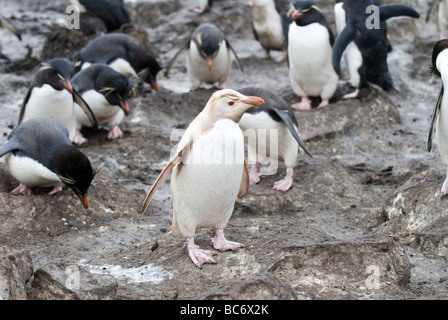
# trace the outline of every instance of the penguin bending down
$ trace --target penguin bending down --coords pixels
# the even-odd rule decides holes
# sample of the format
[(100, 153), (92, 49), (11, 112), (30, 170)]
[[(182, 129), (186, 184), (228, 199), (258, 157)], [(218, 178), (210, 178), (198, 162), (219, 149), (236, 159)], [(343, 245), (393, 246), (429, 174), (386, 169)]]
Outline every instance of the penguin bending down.
[(441, 77), (442, 83), (442, 87), (435, 106), (430, 127), (427, 147), (429, 152), (430, 152), (432, 148), (433, 133), (435, 129), (438, 150), (442, 160), (447, 167), (446, 172), (446, 176), (441, 189), (442, 196), (445, 196), (448, 192), (448, 95), (444, 88), (448, 86), (448, 39), (437, 41), (433, 49), (432, 58), (432, 72), (433, 76)]
[(190, 38), (180, 50), (175, 55), (166, 68), (165, 75), (167, 76), (172, 67), (176, 64), (183, 52), (187, 51), (187, 71), (191, 86), (191, 90), (195, 90), (199, 88), (202, 83), (213, 84), (218, 82), (218, 88), (223, 89), (230, 73), (231, 67), (231, 51), (234, 56), (239, 69), (243, 72), (243, 68), (237, 55), (233, 48), (227, 40), (222, 32), (213, 24), (204, 23), (198, 26)]
[(142, 48), (128, 35), (116, 33), (102, 35), (89, 42), (79, 53), (77, 59), (83, 69), (94, 63), (99, 63), (106, 64), (115, 70), (125, 75), (130, 78), (136, 78), (143, 82), (149, 83), (154, 90), (158, 91), (159, 87), (157, 81), (157, 75), (161, 68), (154, 54)]
[(17, 194), (32, 195), (31, 187), (53, 187), (49, 194), (60, 192), (65, 185), (72, 189), (79, 198), (84, 207), (88, 209), (87, 191), (94, 177), (102, 167), (103, 162), (95, 172), (91, 166), (89, 159), (71, 143), (67, 129), (54, 120), (46, 118), (33, 118), (15, 127), (12, 131), (4, 145), (0, 147), (0, 157), (6, 155), (5, 162), (9, 173), (21, 184), (11, 192)]
[[(419, 16), (418, 12), (408, 6), (402, 5), (385, 5), (379, 6), (379, 0), (343, 0), (342, 8), (346, 16), (346, 22), (345, 26), (338, 36), (335, 43), (332, 58), (333, 65), (336, 72), (341, 75), (340, 61), (343, 54), (347, 47), (353, 42), (356, 46), (361, 56), (361, 62), (359, 59), (359, 54), (355, 54), (352, 59), (347, 62), (350, 70), (357, 70), (358, 75), (356, 76), (351, 73), (352, 84), (358, 89), (348, 97), (354, 97), (358, 94), (359, 90), (365, 87), (370, 83), (376, 84), (386, 91), (394, 89), (392, 79), (388, 69), (387, 60), (388, 52), (392, 50), (387, 38), (387, 27), (386, 20), (393, 17), (405, 16), (409, 17), (418, 18)], [(374, 6), (379, 9), (378, 27), (366, 25), (370, 14), (367, 6)], [(347, 55), (348, 60), (352, 57)]]
[(32, 118), (41, 117), (53, 119), (68, 129), (70, 141), (74, 141), (76, 130), (75, 101), (81, 109), (92, 126), (97, 127), (97, 121), (90, 107), (73, 87), (70, 81), (71, 76), (74, 72), (75, 66), (72, 62), (64, 58), (55, 58), (43, 63), (33, 77), (29, 88), (22, 104), (19, 116), (19, 124)]
[[(123, 135), (119, 125), (125, 115), (130, 114), (130, 109), (127, 101), (132, 88), (127, 77), (104, 64), (94, 64), (89, 67), (82, 70), (74, 76), (72, 80), (73, 86), (77, 91), (89, 105), (97, 120), (99, 125), (104, 125), (109, 127), (107, 138), (112, 139), (118, 138)], [(91, 123), (77, 103), (75, 108), (77, 128), (74, 143), (80, 145), (87, 141), (83, 136), (79, 130), (83, 127), (91, 127)]]
[(225, 89), (214, 92), (203, 110), (190, 124), (180, 142), (174, 156), (162, 171), (147, 195), (142, 208), (142, 213), (145, 212), (154, 194), (166, 176), (173, 170), (170, 187), (173, 199), (173, 221), (169, 231), (179, 231), (185, 237), (190, 258), (198, 268), (204, 263), (216, 263), (212, 257), (216, 252), (201, 249), (194, 243), (195, 229), (203, 227), (210, 227), (214, 229), (213, 247), (219, 251), (234, 250), (245, 245), (226, 240), (223, 231), (232, 214), (236, 199), (245, 195), (249, 188), (249, 179), (246, 163), (244, 159), (244, 138), (238, 123), (244, 112), (251, 107), (265, 103), (260, 97), (245, 96), (235, 90)]
[(292, 108), (303, 110), (310, 110), (312, 106), (309, 96), (320, 96), (322, 100), (318, 107), (322, 107), (328, 105), (330, 99), (336, 91), (339, 79), (331, 63), (332, 49), (334, 38), (332, 33), (325, 18), (313, 1), (299, 1), (294, 2), (287, 14), (294, 20), (289, 27), (288, 38), (288, 52), (290, 81), (293, 92), (297, 95), (301, 97), (301, 102), (291, 105)]
[[(286, 166), (286, 175), (282, 180), (275, 182), (273, 188), (280, 191), (287, 191), (292, 187), (293, 181), (294, 168), (298, 157), (298, 145), (304, 150), (306, 154), (312, 157), (300, 139), (298, 133), (298, 122), (289, 104), (281, 97), (263, 88), (248, 87), (236, 90), (244, 95), (257, 96), (263, 99), (265, 103), (249, 109), (244, 113), (239, 123), (244, 135), (248, 137), (248, 162), (251, 166), (250, 171), (250, 184), (255, 184), (259, 182), (261, 177), (259, 166), (260, 163), (268, 163), (271, 159), (275, 161), (279, 160), (284, 162)], [(266, 133), (265, 140), (261, 132)], [(254, 130), (255, 132), (251, 132), (246, 130)], [(251, 134), (255, 133), (255, 137)]]
[(7, 21), (5, 17), (0, 16), (0, 58), (2, 58), (6, 60), (9, 60), (9, 58), (3, 54), (2, 55), (3, 45), (3, 39), (2, 28), (4, 28), (6, 29), (13, 34), (20, 40), (21, 40), (21, 33), (11, 24)]

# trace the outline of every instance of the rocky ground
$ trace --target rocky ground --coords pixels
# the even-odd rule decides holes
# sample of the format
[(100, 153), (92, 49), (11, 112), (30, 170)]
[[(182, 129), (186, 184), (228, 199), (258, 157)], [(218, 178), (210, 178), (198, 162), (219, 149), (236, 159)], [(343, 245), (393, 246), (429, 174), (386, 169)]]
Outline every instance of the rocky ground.
[[(300, 154), (295, 171), (294, 187), (285, 193), (273, 190), (271, 185), (284, 174), (285, 166), (280, 162), (277, 174), (264, 176), (259, 184), (252, 186), (246, 197), (237, 201), (234, 213), (226, 229), (227, 238), (246, 244), (245, 248), (216, 255), (216, 264), (208, 264), (199, 269), (190, 261), (182, 237), (164, 233), (171, 223), (172, 211), (168, 179), (162, 184), (145, 215), (139, 213), (145, 195), (168, 159), (175, 141), (169, 141), (173, 129), (184, 129), (203, 107), (215, 88), (207, 87), (189, 93), (184, 56), (167, 78), (160, 74), (160, 92), (154, 92), (144, 85), (130, 102), (132, 111), (122, 124), (124, 138), (113, 141), (106, 141), (106, 130), (86, 133), (90, 141), (80, 148), (96, 167), (103, 159), (108, 164), (95, 179), (89, 190), (90, 207), (85, 211), (70, 189), (55, 195), (46, 195), (47, 190), (39, 189), (30, 197), (12, 195), (11, 191), (18, 183), (8, 174), (4, 161), (0, 159), (0, 297), (4, 299), (267, 299), (448, 299), (448, 211), (439, 191), (446, 173), (435, 143), (431, 154), (425, 150), (431, 115), (441, 84), (437, 79), (430, 83), (428, 75), (432, 48), (438, 38), (435, 15), (426, 25), (427, 1), (407, 1), (423, 15), (419, 20), (395, 19), (389, 21), (389, 38), (394, 50), (389, 55), (389, 65), (397, 92), (384, 92), (373, 87), (364, 90), (358, 98), (349, 101), (340, 98), (351, 89), (342, 78), (338, 90), (329, 107), (295, 112), (300, 124), (299, 134), (314, 158)], [(250, 85), (268, 88), (292, 103), (298, 100), (290, 89), (287, 64), (263, 59), (263, 51), (252, 35), (249, 1), (216, 1), (211, 12), (199, 16), (191, 10), (197, 5), (195, 0), (127, 1), (134, 20), (147, 34), (148, 46), (156, 53), (164, 67), (200, 22), (212, 22), (220, 26), (239, 55), (245, 70), (244, 75), (234, 65), (227, 86), (235, 89)], [(0, 143), (4, 142), (17, 121), (21, 102), (26, 92), (29, 80), (39, 62), (57, 55), (72, 58), (93, 35), (84, 36), (78, 31), (64, 28), (68, 1), (56, 0), (18, 1), (4, 0), (1, 12), (24, 34), (21, 42), (4, 31), (4, 52), (11, 60), (0, 62)], [(317, 2), (334, 28), (333, 1), (323, 0)], [(202, 248), (210, 247), (211, 230), (200, 229), (195, 240)]]

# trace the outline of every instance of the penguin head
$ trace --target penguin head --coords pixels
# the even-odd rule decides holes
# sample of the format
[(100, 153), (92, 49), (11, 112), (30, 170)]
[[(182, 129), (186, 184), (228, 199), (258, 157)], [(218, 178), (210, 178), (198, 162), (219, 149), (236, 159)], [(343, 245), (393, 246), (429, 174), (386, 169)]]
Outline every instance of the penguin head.
[(33, 84), (38, 85), (48, 84), (52, 86), (55, 90), (66, 90), (73, 94), (73, 89), (70, 80), (71, 77), (75, 71), (75, 66), (72, 62), (67, 59), (61, 58), (55, 58), (43, 63), (36, 74), (34, 79)]
[(199, 53), (202, 58), (207, 61), (207, 64), (210, 71), (212, 70), (213, 60), (217, 55), (222, 44), (224, 43), (225, 39), (223, 34), (214, 24), (204, 23), (199, 26), (195, 31), (193, 35), (192, 39), (196, 45)]
[(295, 23), (299, 26), (305, 26), (312, 23), (320, 21), (323, 17), (323, 16), (319, 9), (313, 1), (305, 0), (296, 0), (292, 5), (287, 14), (291, 18), (293, 19)]
[(434, 45), (433, 50), (432, 57), (431, 76), (434, 77), (441, 77), (441, 69), (442, 65), (448, 65), (448, 49), (448, 39), (444, 39), (439, 41)]
[(118, 106), (124, 111), (125, 115), (127, 115), (131, 112), (127, 101), (132, 88), (127, 77), (109, 67), (104, 67), (100, 72), (97, 77), (95, 81), (95, 87), (98, 92), (100, 92), (111, 105)]
[(262, 98), (253, 96), (247, 96), (242, 94), (237, 91), (230, 89), (224, 89), (215, 92), (211, 97), (208, 102), (205, 108), (212, 117), (217, 120), (220, 119), (229, 119), (234, 121), (238, 123), (244, 113), (250, 108), (264, 103), (264, 100)]

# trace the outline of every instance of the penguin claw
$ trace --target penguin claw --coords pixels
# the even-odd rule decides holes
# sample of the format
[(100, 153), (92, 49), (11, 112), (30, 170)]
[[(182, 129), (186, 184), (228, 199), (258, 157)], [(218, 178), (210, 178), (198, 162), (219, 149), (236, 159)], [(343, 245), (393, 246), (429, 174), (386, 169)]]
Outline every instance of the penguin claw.
[(15, 188), (12, 192), (12, 193), (17, 195), (18, 194), (22, 194), (26, 196), (31, 196), (33, 194), (31, 188), (26, 185), (22, 183), (20, 183), (18, 187)]

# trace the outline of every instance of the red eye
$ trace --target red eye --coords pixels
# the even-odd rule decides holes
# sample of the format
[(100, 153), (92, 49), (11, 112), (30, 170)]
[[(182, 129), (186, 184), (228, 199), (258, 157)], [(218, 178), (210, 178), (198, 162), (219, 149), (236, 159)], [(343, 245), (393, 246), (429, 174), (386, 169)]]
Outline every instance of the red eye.
[(234, 103), (235, 102), (231, 101), (229, 102), (228, 103), (229, 107), (230, 106), (234, 105)]

